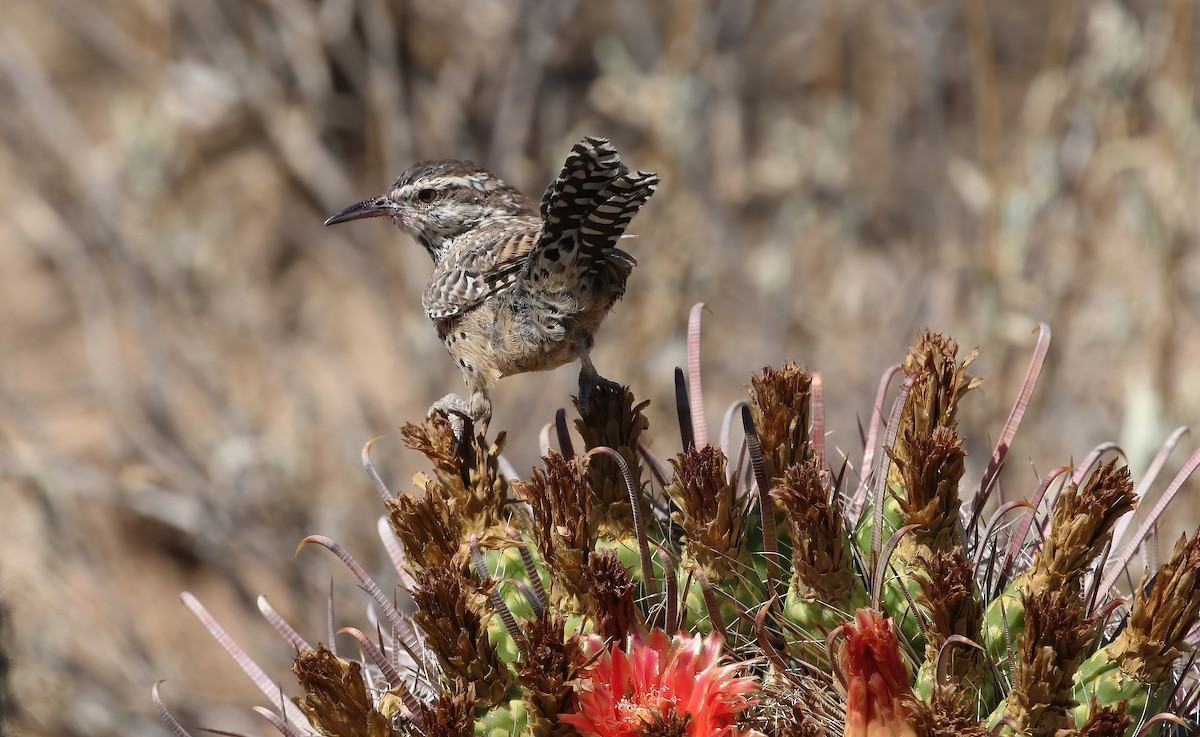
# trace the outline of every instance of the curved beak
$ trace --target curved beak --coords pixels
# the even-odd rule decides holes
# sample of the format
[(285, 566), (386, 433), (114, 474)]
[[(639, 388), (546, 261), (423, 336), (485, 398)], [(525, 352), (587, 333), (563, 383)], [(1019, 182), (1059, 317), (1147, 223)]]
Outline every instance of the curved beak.
[(399, 216), (398, 211), (391, 200), (385, 196), (379, 196), (349, 206), (332, 215), (324, 222), (325, 226), (361, 219), (377, 217)]

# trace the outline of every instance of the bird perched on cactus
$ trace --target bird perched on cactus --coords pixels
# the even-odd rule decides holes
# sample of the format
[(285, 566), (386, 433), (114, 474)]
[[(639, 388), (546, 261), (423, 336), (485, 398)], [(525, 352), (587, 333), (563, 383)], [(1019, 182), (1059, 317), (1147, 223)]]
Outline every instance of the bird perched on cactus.
[[(190, 594), (183, 599), (280, 709), (264, 713), (283, 735), (390, 737), (936, 737), (1020, 734), (1035, 737), (1165, 737), (1195, 718), (1200, 689), (1194, 673), (1200, 614), (1200, 535), (1180, 540), (1170, 558), (1126, 599), (1112, 586), (1200, 462), (1200, 450), (1193, 453), (1139, 529), (1124, 542), (1116, 523), (1139, 499), (1131, 473), (1101, 445), (1073, 471), (1063, 466), (1047, 474), (1029, 500), (1008, 500), (989, 516), (982, 513), (993, 478), (988, 471), (962, 505), (963, 445), (954, 417), (958, 400), (976, 384), (952, 339), (923, 331), (904, 364), (884, 373), (884, 386), (906, 369), (882, 435), (883, 399), (877, 397), (857, 484), (849, 483), (847, 462), (830, 466), (820, 374), (792, 365), (752, 377), (751, 406), (742, 408), (743, 445), (735, 457), (703, 441), (702, 396), (675, 374), (682, 452), (663, 462), (648, 445), (645, 406), (626, 388), (599, 387), (576, 425), (584, 447), (577, 449), (563, 410), (554, 421), (559, 449), (544, 448), (543, 466), (523, 480), (501, 470), (505, 436), (456, 438), (442, 415), (403, 429), (405, 443), (432, 463), (433, 475), (415, 475), (416, 494), (393, 493), (364, 454), (364, 464), (389, 513), (381, 533), (402, 586), (388, 592), (334, 540), (315, 534), (301, 544), (325, 547), (344, 561), (377, 608), (374, 638), (351, 626), (339, 631), (356, 640), (359, 655), (338, 655), (335, 638), (314, 648), (263, 602), (264, 615), (297, 653), (293, 669), (305, 695), (289, 701)], [(1049, 345), (1049, 329), (1040, 325), (1038, 345), (1015, 407), (1027, 406)], [(998, 474), (1017, 424), (1011, 415), (988, 467)], [(1140, 484), (1148, 489), (1182, 431), (1175, 431)], [(156, 704), (176, 735), (187, 735), (154, 691)], [(1061, 477), (1065, 487), (1046, 502), (1046, 491)]]
[(589, 357), (597, 329), (623, 292), (636, 259), (615, 246), (630, 221), (661, 181), (655, 173), (629, 171), (607, 139), (588, 137), (573, 146), (560, 175), (548, 187), (538, 208), (529, 198), (478, 164), (460, 160), (423, 161), (408, 168), (383, 195), (351, 205), (328, 218), (326, 225), (373, 217), (387, 217), (417, 240), (431, 256), (436, 266), (421, 301), (468, 387), (467, 399), (450, 393), (430, 407), (458, 420), (483, 421), (491, 416), (490, 392), (501, 377), (555, 368), (577, 358), (581, 363), (581, 400), (602, 381)]

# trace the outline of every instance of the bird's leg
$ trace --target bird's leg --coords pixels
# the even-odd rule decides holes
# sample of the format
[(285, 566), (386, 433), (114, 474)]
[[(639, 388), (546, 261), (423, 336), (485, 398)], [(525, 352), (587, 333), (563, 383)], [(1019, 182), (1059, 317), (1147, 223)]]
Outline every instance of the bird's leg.
[(492, 413), (492, 404), (488, 392), (480, 386), (471, 386), (472, 391), (470, 396), (468, 413), (475, 425), (483, 425), (485, 432)]
[(619, 394), (623, 389), (620, 384), (604, 378), (599, 374), (591, 360), (588, 352), (580, 351), (579, 356), (581, 364), (581, 369), (579, 377), (579, 406), (581, 414), (587, 414), (590, 410), (590, 404), (593, 393), (597, 388), (605, 387)]

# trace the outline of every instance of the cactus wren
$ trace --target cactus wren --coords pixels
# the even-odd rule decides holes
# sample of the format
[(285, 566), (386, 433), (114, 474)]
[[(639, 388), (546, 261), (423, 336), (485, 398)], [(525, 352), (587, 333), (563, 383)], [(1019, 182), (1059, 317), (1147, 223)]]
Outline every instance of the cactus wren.
[(615, 246), (629, 222), (661, 181), (656, 173), (630, 172), (608, 140), (588, 137), (573, 147), (558, 178), (548, 186), (538, 210), (530, 199), (476, 163), (456, 159), (416, 163), (399, 176), (385, 194), (345, 208), (325, 221), (325, 225), (372, 217), (389, 217), (423, 246), (434, 260), (434, 270), (421, 301), (468, 387), (468, 399), (450, 393), (430, 407), (429, 414), (442, 410), (453, 422), (458, 414), (476, 423), (491, 417), (490, 391), (501, 377), (527, 372), (553, 369), (577, 358), (581, 361), (580, 398), (583, 407), (593, 388), (603, 381), (589, 358), (594, 334), (613, 305), (623, 294), (636, 259)]

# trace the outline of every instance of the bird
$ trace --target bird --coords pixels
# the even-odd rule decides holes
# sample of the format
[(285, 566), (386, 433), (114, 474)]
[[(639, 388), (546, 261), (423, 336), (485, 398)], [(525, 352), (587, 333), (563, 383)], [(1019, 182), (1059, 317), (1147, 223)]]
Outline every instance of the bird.
[(366, 218), (388, 217), (429, 253), (435, 267), (421, 298), (424, 310), (460, 371), (467, 388), (466, 398), (451, 392), (432, 404), (427, 415), (445, 414), (460, 438), (464, 422), (487, 423), (492, 413), (491, 391), (502, 377), (557, 368), (576, 359), (581, 363), (579, 406), (584, 409), (595, 387), (612, 383), (600, 376), (590, 357), (595, 334), (616, 301), (623, 296), (636, 259), (616, 246), (630, 221), (656, 190), (661, 178), (654, 172), (630, 171), (608, 138), (585, 137), (571, 148), (560, 173), (545, 190), (540, 205), (484, 167), (470, 161), (452, 159), (421, 161), (406, 169), (383, 194), (346, 207), (325, 220), (325, 226)]

